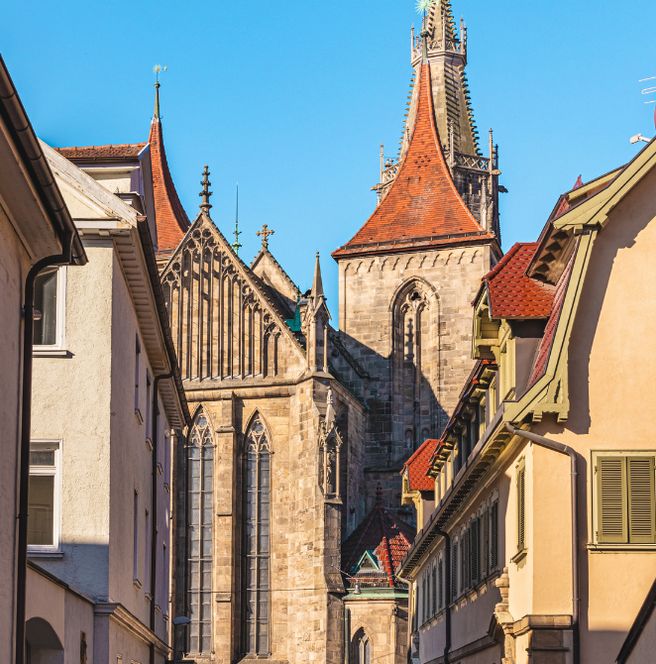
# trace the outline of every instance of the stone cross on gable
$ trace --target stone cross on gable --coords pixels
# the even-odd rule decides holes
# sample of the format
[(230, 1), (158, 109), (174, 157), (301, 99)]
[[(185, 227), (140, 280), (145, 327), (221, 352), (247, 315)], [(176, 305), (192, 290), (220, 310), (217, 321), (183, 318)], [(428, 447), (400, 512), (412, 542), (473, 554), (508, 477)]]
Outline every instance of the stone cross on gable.
[(275, 233), (275, 231), (269, 228), (267, 224), (263, 224), (262, 229), (256, 233), (258, 237), (261, 237), (262, 241), (262, 249), (268, 249), (269, 237)]

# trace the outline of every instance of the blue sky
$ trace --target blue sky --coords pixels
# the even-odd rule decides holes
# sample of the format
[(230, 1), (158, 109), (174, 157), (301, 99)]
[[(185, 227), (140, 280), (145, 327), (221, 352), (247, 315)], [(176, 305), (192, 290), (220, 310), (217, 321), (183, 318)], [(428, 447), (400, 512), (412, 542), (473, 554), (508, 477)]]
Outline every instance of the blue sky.
[[(320, 249), (329, 304), (335, 313), (338, 274), (329, 253), (348, 240), (372, 212), (376, 198), (369, 189), (378, 179), (378, 146), (383, 141), (389, 154), (396, 154), (410, 75), (409, 27), (418, 21), (413, 0), (370, 0), (211, 2), (108, 0), (99, 4), (78, 0), (22, 3), (12, 0), (4, 4), (0, 40), (3, 55), (38, 134), (54, 146), (145, 141), (152, 112), (154, 63), (164, 63), (169, 68), (162, 78), (162, 112), (169, 163), (182, 200), (191, 217), (196, 215), (202, 165), (210, 164), (214, 194), (213, 218), (226, 234), (233, 230), (235, 186), (239, 181), (243, 256), (248, 262), (260, 246), (255, 231), (264, 223), (275, 229), (270, 248), (302, 288), (310, 287), (314, 253)], [(579, 173), (587, 180), (630, 159), (639, 148), (629, 145), (628, 137), (639, 132), (653, 136), (653, 106), (645, 106), (639, 78), (656, 75), (656, 4), (651, 0), (594, 0), (535, 2), (512, 0), (453, 0), (454, 14), (465, 17), (469, 30), (469, 78), (476, 119), (482, 136), (492, 126), (500, 146), (502, 182), (510, 191), (502, 199), (502, 229), (504, 249), (517, 240), (534, 240), (560, 192), (571, 187)]]

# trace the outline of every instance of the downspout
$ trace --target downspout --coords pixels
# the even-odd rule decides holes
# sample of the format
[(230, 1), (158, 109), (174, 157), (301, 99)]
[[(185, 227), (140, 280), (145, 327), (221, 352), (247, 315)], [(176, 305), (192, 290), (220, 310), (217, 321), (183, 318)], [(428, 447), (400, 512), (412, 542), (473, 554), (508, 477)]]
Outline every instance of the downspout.
[(33, 316), (34, 312), (34, 285), (36, 277), (44, 268), (70, 264), (71, 259), (73, 235), (68, 235), (63, 243), (64, 249), (62, 254), (45, 257), (33, 265), (26, 276), (24, 293), (23, 316), (23, 363), (21, 413), (21, 432), (18, 463), (19, 467), (17, 561), (15, 644), (15, 664), (25, 664), (25, 626), (26, 604), (27, 551), (29, 467), (31, 432), (33, 348), (34, 326)]
[[(445, 541), (445, 563), (444, 582), (445, 610), (445, 642), (443, 656), (443, 664), (450, 664), (450, 653), (452, 642), (452, 627), (451, 614), (452, 592), (451, 587), (452, 583), (451, 574), (451, 554), (452, 556), (451, 537), (447, 532), (439, 529), (435, 529), (436, 534), (442, 537)], [(409, 580), (397, 574), (396, 577), (400, 580), (409, 585)]]
[(505, 425), (506, 430), (512, 434), (530, 441), (547, 449), (569, 456), (571, 467), (571, 503), (572, 523), (571, 528), (572, 550), (572, 601), (573, 657), (574, 664), (579, 664), (580, 660), (579, 604), (580, 600), (579, 595), (578, 535), (578, 513), (577, 456), (575, 450), (561, 442), (555, 441), (535, 433), (516, 428), (509, 421)]
[[(159, 410), (158, 405), (158, 390), (159, 382), (174, 377), (174, 371), (156, 376), (153, 382), (153, 389), (151, 415), (151, 431), (152, 441), (151, 464), (152, 477), (151, 490), (151, 549), (150, 572), (150, 591), (151, 597), (149, 626), (151, 631), (155, 637), (156, 603), (156, 589), (157, 555), (158, 514), (157, 485), (158, 421)], [(150, 664), (155, 664), (155, 644), (153, 639), (150, 645)]]

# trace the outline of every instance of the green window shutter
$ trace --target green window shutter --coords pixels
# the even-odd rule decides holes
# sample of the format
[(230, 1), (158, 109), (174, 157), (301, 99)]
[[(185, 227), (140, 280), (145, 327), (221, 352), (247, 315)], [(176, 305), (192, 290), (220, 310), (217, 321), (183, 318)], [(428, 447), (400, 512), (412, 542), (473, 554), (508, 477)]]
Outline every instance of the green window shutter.
[(525, 467), (523, 466), (517, 470), (517, 546), (517, 551), (522, 551), (526, 548), (525, 529)]
[(598, 523), (597, 538), (599, 543), (626, 543), (628, 539), (627, 508), (626, 507), (627, 483), (625, 459), (618, 456), (598, 457), (596, 470), (597, 474), (597, 497)]
[(634, 544), (655, 542), (655, 514), (654, 457), (628, 457), (627, 461), (629, 541)]
[(451, 556), (450, 560), (451, 566), (450, 577), (450, 595), (451, 601), (455, 600), (458, 595), (458, 559), (459, 543), (454, 542), (451, 549)]

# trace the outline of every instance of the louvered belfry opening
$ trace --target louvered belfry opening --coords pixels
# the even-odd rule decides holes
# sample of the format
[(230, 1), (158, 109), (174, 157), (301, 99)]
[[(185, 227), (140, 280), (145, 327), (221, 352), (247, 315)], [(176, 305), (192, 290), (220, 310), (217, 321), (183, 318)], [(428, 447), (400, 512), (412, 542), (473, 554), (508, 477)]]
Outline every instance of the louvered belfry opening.
[(279, 346), (280, 329), (261, 302), (259, 296), (236, 267), (234, 254), (219, 241), (219, 232), (210, 220), (202, 219), (189, 234), (162, 276), (162, 281), (170, 319), (171, 328), (183, 380), (221, 380), (277, 376), (283, 367), (284, 359), (280, 357)]

